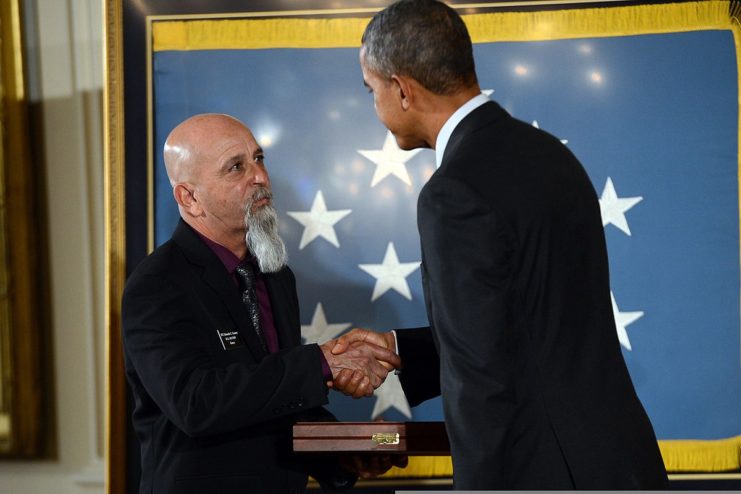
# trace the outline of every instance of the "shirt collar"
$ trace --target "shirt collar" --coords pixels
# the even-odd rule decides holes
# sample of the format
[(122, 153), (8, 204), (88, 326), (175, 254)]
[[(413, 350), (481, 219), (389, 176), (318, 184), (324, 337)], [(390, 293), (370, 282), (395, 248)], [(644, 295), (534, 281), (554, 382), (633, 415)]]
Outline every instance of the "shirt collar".
[(435, 152), (436, 156), (436, 166), (439, 168), (441, 164), (445, 149), (454, 130), (463, 119), (474, 110), (490, 100), (485, 94), (478, 94), (472, 98), (455, 111), (444, 124), (439, 133), (436, 140)]
[(198, 235), (220, 260), (231, 275), (242, 261), (231, 250), (196, 231)]

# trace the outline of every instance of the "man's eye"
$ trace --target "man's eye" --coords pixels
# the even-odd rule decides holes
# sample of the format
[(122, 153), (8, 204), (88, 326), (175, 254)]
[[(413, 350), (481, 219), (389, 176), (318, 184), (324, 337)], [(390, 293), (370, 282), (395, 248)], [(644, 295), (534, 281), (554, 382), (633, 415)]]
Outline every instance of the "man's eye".
[(233, 171), (240, 170), (243, 166), (242, 162), (236, 162), (238, 163), (234, 163), (231, 167), (230, 170), (235, 170)]
[(257, 163), (261, 163), (264, 162), (265, 158), (264, 155), (258, 155), (254, 157), (254, 161)]

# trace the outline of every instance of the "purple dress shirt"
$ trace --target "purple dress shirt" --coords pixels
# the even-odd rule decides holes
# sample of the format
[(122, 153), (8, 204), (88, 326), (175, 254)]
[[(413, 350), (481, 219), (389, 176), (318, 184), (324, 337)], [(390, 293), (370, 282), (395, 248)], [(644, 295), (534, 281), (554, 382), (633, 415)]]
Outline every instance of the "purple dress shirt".
[[(255, 288), (260, 311), (260, 323), (267, 348), (270, 353), (274, 353), (279, 349), (279, 345), (277, 333), (274, 322), (270, 300), (262, 274), (254, 263), (254, 259), (251, 259), (256, 278), (256, 284)], [(217, 256), (221, 260), (237, 287), (239, 286), (238, 280), (236, 276), (236, 269), (242, 261), (227, 248), (200, 234), (199, 235), (206, 244)]]
[[(272, 312), (272, 308), (268, 291), (261, 273), (255, 262), (254, 257), (251, 259), (256, 277), (256, 293), (260, 310), (260, 321), (262, 330), (269, 353), (273, 353), (279, 351), (279, 343)], [(203, 235), (196, 231), (199, 236), (221, 261), (237, 287), (239, 286), (238, 280), (236, 274), (236, 269), (242, 261), (227, 248)], [(324, 378), (328, 381), (332, 379), (332, 373), (324, 354), (320, 352), (321, 361)]]

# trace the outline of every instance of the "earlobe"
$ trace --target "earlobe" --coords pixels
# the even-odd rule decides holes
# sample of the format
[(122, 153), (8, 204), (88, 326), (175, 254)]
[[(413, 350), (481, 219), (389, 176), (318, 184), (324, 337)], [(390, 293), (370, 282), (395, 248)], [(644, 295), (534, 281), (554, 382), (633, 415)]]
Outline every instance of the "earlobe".
[(409, 110), (410, 106), (410, 101), (409, 94), (403, 90), (403, 87), (400, 94), (401, 98), (401, 102), (403, 111)]

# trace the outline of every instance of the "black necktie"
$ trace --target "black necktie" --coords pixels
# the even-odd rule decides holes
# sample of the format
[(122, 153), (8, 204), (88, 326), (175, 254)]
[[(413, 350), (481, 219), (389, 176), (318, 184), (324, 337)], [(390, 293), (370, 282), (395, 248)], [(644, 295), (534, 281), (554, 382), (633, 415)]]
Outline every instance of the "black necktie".
[(242, 262), (236, 269), (240, 283), (240, 287), (242, 291), (242, 300), (247, 310), (253, 325), (263, 347), (267, 350), (263, 333), (261, 328), (259, 304), (257, 299), (256, 288), (256, 277), (251, 262), (248, 260)]

